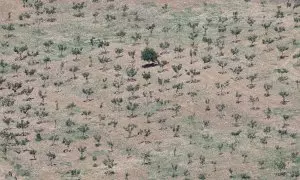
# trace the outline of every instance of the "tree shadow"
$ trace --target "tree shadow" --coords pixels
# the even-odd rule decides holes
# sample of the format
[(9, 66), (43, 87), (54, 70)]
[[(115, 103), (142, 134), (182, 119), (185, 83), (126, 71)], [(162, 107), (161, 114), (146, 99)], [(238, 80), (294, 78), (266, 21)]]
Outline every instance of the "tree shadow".
[(156, 63), (150, 63), (148, 64), (142, 65), (142, 68), (149, 68), (154, 67), (159, 65)]

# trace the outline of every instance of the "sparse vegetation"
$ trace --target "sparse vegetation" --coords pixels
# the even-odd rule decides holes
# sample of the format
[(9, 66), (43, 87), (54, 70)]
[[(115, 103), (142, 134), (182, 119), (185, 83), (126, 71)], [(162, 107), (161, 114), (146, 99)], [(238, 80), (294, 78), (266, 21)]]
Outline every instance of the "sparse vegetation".
[(0, 157), (1, 179), (141, 179), (299, 179), (299, 136), (300, 99), (299, 1), (259, 1), (243, 0), (215, 1), (193, 0), (185, 2), (177, 0), (163, 1), (87, 0), (76, 1), (56, 0), (6, 0), (1, 9), (0, 40)]

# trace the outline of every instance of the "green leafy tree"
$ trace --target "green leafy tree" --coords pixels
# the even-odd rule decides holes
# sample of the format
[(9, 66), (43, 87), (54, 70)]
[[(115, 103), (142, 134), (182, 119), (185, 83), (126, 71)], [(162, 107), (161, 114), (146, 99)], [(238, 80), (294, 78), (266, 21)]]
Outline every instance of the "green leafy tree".
[(159, 63), (158, 59), (158, 55), (157, 52), (152, 48), (147, 48), (149, 47), (145, 48), (141, 53), (141, 56), (142, 60), (149, 62), (156, 63), (160, 64)]

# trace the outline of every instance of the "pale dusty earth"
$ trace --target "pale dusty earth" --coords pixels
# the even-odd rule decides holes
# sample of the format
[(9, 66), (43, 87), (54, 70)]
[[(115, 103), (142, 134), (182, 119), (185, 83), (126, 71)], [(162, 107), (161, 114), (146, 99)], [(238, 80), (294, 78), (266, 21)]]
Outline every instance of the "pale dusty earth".
[[(207, 179), (231, 179), (229, 169), (233, 170), (234, 179), (241, 179), (240, 174), (245, 172), (253, 179), (298, 179), (290, 176), (291, 171), (300, 167), (299, 144), (300, 92), (295, 82), (300, 79), (300, 70), (299, 59), (292, 56), (299, 52), (300, 37), (299, 28), (295, 28), (294, 18), (299, 9), (288, 9), (282, 1), (270, 2), (263, 12), (259, 0), (252, 0), (248, 5), (244, 1), (198, 0), (174, 1), (160, 0), (133, 0), (93, 3), (89, 2), (83, 11), (86, 15), (82, 18), (74, 18), (72, 8), (72, 2), (82, 2), (82, 0), (58, 0), (52, 4), (58, 8), (58, 13), (51, 16), (57, 18), (56, 23), (45, 22), (40, 25), (41, 34), (36, 33), (37, 24), (33, 10), (27, 7), (23, 7), (19, 0), (0, 0), (0, 15), (1, 25), (11, 23), (16, 24), (15, 36), (10, 38), (5, 37), (6, 31), (0, 30), (0, 43), (7, 41), (11, 46), (1, 49), (0, 58), (9, 64), (17, 64), (22, 66), (17, 73), (9, 69), (0, 76), (7, 80), (1, 86), (0, 97), (13, 97), (16, 101), (12, 107), (0, 107), (0, 118), (9, 117), (14, 120), (9, 130), (13, 132), (21, 132), (16, 126), (16, 122), (27, 119), (30, 123), (26, 137), (18, 137), (19, 141), (26, 138), (30, 141), (24, 146), (10, 146), (6, 159), (0, 159), (1, 179), (11, 179), (7, 175), (10, 170), (18, 179), (85, 179), (89, 180), (100, 179), (125, 179), (125, 173), (129, 173), (128, 179), (198, 179), (199, 174), (204, 174)], [(214, 42), (218, 36), (216, 23), (219, 15), (228, 17), (230, 22), (225, 35), (224, 57), (219, 57), (217, 48), (212, 44), (213, 49), (208, 53), (206, 43), (202, 42), (203, 28), (207, 17), (213, 17), (213, 24), (207, 32)], [(143, 40), (149, 38), (149, 46), (160, 52), (159, 43), (167, 41), (171, 44), (168, 53), (160, 55), (159, 60), (168, 62), (163, 72), (158, 72), (161, 67), (143, 68), (145, 62), (141, 60), (141, 52), (146, 46)], [(122, 19), (119, 10), (123, 4), (128, 4), (130, 10), (139, 12), (144, 19), (140, 24), (141, 28), (132, 28), (135, 24), (131, 15), (123, 21), (119, 20), (110, 27), (104, 19), (106, 14), (111, 13)], [(266, 45), (261, 43), (266, 31), (259, 25), (265, 21), (274, 21), (268, 36), (276, 39), (278, 35), (273, 29), (275, 25), (282, 25), (287, 30), (281, 34), (283, 38), (271, 44), (272, 51), (266, 51)], [(198, 52), (193, 64), (190, 64), (190, 40), (187, 38), (191, 29), (185, 25), (189, 22), (199, 22)], [(107, 56), (113, 60), (107, 64), (107, 71), (103, 69), (97, 58), (103, 56), (102, 49), (90, 46), (89, 41), (91, 37), (110, 40)], [(17, 95), (6, 87), (6, 82), (22, 82), (23, 86), (17, 92), (28, 87), (35, 87), (29, 96), (34, 99), (25, 102), (26, 95)], [(13, 52), (13, 47), (21, 45), (28, 42), (29, 51), (40, 51), (40, 55), (19, 60), (17, 54)], [(229, 30), (238, 25), (231, 22), (233, 11), (238, 11), (242, 19), (239, 25), (242, 29), (238, 42), (234, 43), (235, 38)], [(134, 81), (127, 81), (126, 68), (131, 65), (128, 51), (136, 50), (134, 66), (138, 71)], [(258, 37), (254, 47), (250, 47), (247, 38), (252, 34), (246, 21), (248, 16), (254, 17), (257, 21), (253, 28)], [(108, 156), (114, 159), (117, 165), (113, 167), (114, 175), (104, 175), (108, 168), (102, 163)], [(282, 115), (289, 115), (287, 130), (289, 134), (281, 139), (277, 132), (283, 125)], [(200, 69), (200, 75), (195, 77), (198, 83), (188, 83), (190, 78), (185, 71), (192, 68)], [(140, 84), (140, 88), (135, 94), (138, 98), (132, 100), (128, 99), (131, 95), (125, 88), (130, 84)], [(132, 101), (140, 104), (135, 113), (138, 117), (130, 118), (126, 105)], [(286, 165), (286, 176), (279, 176), (274, 163), (282, 159)], [(215, 83), (223, 83), (228, 80), (231, 84), (224, 89), (227, 95), (219, 96)], [(128, 139), (124, 127), (130, 123), (136, 124), (137, 128), (133, 132), (134, 137)], [(86, 123), (89, 127), (88, 139), (82, 139), (78, 127)], [(115, 97), (123, 97), (122, 111), (117, 111), (111, 100)], [(63, 57), (58, 57), (57, 43), (66, 43), (68, 47)], [(73, 128), (76, 132), (72, 134), (65, 133), (68, 129), (65, 124), (67, 118), (77, 123)], [(115, 89), (112, 85), (114, 80), (122, 80), (124, 84), (121, 88), (122, 93), (115, 95)], [(283, 82), (278, 81), (279, 74), (274, 71), (279, 68), (287, 69), (288, 73), (283, 75), (289, 78)], [(79, 46), (84, 49), (75, 62), (70, 48)], [(143, 37), (138, 44), (133, 45), (130, 36), (136, 32), (141, 32)], [(281, 60), (276, 46), (285, 44), (290, 48), (283, 53), (287, 56)], [(200, 58), (209, 54), (214, 55), (208, 70)], [(92, 101), (86, 101), (82, 89), (90, 86), (94, 92), (90, 97)], [(256, 53), (253, 67), (247, 67), (248, 62), (243, 55)], [(241, 80), (235, 80), (236, 75), (229, 69), (242, 65)], [(152, 165), (143, 165), (143, 154), (150, 150)], [(283, 19), (273, 18), (278, 4), (286, 15)], [(240, 49), (239, 55), (240, 61), (232, 61), (231, 49), (235, 47)], [(254, 80), (255, 88), (249, 89), (247, 77), (255, 73), (259, 76)], [(26, 104), (31, 104), (32, 108), (26, 116), (20, 112), (19, 107)], [(37, 117), (35, 113), (43, 106), (49, 114), (46, 118)], [(237, 113), (242, 116), (239, 127), (234, 127), (232, 115)], [(179, 78), (174, 78), (175, 73), (172, 69), (172, 65), (183, 65)], [(225, 104), (224, 118), (218, 118), (217, 104)], [(25, 12), (32, 12), (32, 18), (24, 21), (19, 21), (18, 16)], [(77, 147), (87, 147), (85, 160), (80, 160)], [(146, 107), (144, 92), (153, 91), (150, 106)], [(286, 106), (281, 103), (280, 90), (289, 92)], [(220, 73), (221, 69), (218, 65), (218, 59), (228, 62), (225, 74)], [(62, 143), (63, 138), (72, 139), (69, 153), (62, 152), (67, 147)], [(184, 82), (184, 88), (180, 91), (183, 95), (176, 95), (173, 85)], [(264, 83), (272, 83), (271, 96), (265, 97)], [(184, 30), (177, 35), (174, 31), (177, 22), (182, 22), (185, 26)], [(114, 34), (121, 30), (128, 32), (123, 43)], [(151, 72), (150, 84), (146, 86), (141, 73)], [(145, 26), (153, 23), (158, 24), (151, 37)], [(157, 78), (170, 79), (170, 83), (162, 87), (157, 83)], [(47, 39), (55, 42), (47, 53), (43, 44)], [(180, 44), (185, 49), (178, 58), (173, 49)], [(41, 99), (38, 94), (39, 90), (46, 92), (45, 105), (40, 105)], [(256, 110), (251, 109), (252, 105), (249, 101), (250, 96), (258, 97), (259, 101), (255, 103)], [(101, 134), (101, 147), (95, 147), (94, 135)], [(24, 69), (37, 69), (37, 73), (31, 77), (25, 75)], [(56, 153), (53, 166), (49, 165), (48, 152)], [(138, 135), (138, 130), (151, 129), (149, 137)], [(171, 109), (177, 103), (182, 107), (176, 117)], [(155, 112), (150, 118), (151, 123), (147, 123), (144, 114), (149, 110)], [(44, 88), (39, 74), (47, 74), (49, 77)], [(122, 66), (121, 76), (117, 76), (113, 67), (118, 64)], [(69, 171), (80, 168), (81, 172), (79, 176), (70, 176)], [(75, 66), (79, 67), (75, 80), (69, 69)], [(173, 126), (180, 125), (179, 137), (174, 137)], [(167, 36), (160, 30), (165, 26), (173, 27)], [(230, 144), (238, 141), (236, 152), (230, 153)], [(115, 48), (123, 48), (123, 57), (116, 57)], [(100, 12), (97, 23), (93, 23), (92, 12)], [(178, 176), (172, 177), (172, 167), (178, 164)], [(60, 137), (54, 146), (49, 138), (55, 134)], [(271, 119), (266, 119), (265, 111), (268, 107), (272, 109)], [(251, 142), (247, 136), (252, 131), (256, 131), (256, 138)], [(37, 131), (41, 131), (43, 141), (39, 142), (35, 141)], [(160, 106), (155, 100), (170, 100), (166, 106)], [(236, 104), (236, 92), (242, 93), (241, 103)], [(37, 160), (31, 160), (30, 149), (35, 149)], [(257, 162), (262, 159), (266, 161), (265, 167), (261, 170)], [(90, 75), (88, 84), (81, 74), (88, 71)], [(198, 158), (203, 154), (206, 158), (205, 164), (201, 165)], [(48, 64), (48, 69), (42, 59), (46, 56), (52, 59)], [(193, 153), (193, 163), (188, 163), (187, 153)], [(107, 141), (114, 142), (114, 151), (111, 153)], [(160, 7), (168, 3), (168, 11), (164, 14)], [(127, 147), (132, 147), (132, 155), (128, 158), (126, 152)], [(29, 27), (21, 28), (16, 25), (26, 23), (33, 24)], [(258, 124), (255, 128), (248, 127), (252, 119)], [(92, 156), (97, 156), (97, 167), (93, 167)], [(82, 114), (83, 110), (92, 112), (87, 119)], [(243, 131), (239, 137), (233, 137), (231, 132)], [(206, 111), (205, 99), (209, 99), (210, 111)], [(218, 145), (223, 143), (225, 147), (221, 154), (218, 150)], [(262, 130), (270, 125), (272, 132), (268, 134)], [(63, 84), (59, 89), (53, 84), (62, 80)], [(108, 124), (113, 121), (118, 121), (116, 129)], [(260, 143), (263, 137), (267, 137), (268, 143), (264, 145)], [(77, 106), (73, 109), (65, 109), (72, 102)], [(6, 21), (8, 12), (12, 13), (11, 22)], [(197, 92), (197, 97), (191, 98), (189, 92)], [(247, 154), (247, 162), (243, 162), (242, 154)], [(22, 175), (24, 170), (29, 170), (30, 176)], [(7, 129), (6, 125), (1, 121), (1, 130)], [(28, 65), (33, 60), (40, 61), (35, 65)], [(105, 9), (112, 4), (116, 7), (112, 10)], [(73, 40), (80, 35), (79, 45)], [(93, 61), (93, 66), (89, 66), (89, 56)], [(293, 132), (297, 134), (296, 138), (289, 137)], [(293, 152), (297, 154), (295, 159), (290, 158)], [(189, 170), (190, 174), (184, 177), (185, 170)], [(22, 165), (21, 170), (16, 168), (16, 164)], [(209, 121), (209, 126), (204, 126), (204, 121)], [(60, 66), (63, 61), (64, 65), (62, 72)], [(283, 150), (275, 150), (277, 145)], [(291, 44), (294, 38), (297, 45)], [(217, 170), (213, 171), (215, 161)], [(10, 109), (16, 113), (7, 113)], [(59, 109), (55, 110), (57, 101)], [(166, 123), (158, 123), (166, 119)], [(48, 17), (43, 13), (42, 18)], [(106, 83), (107, 89), (102, 88)], [(173, 154), (176, 147), (176, 155)]]

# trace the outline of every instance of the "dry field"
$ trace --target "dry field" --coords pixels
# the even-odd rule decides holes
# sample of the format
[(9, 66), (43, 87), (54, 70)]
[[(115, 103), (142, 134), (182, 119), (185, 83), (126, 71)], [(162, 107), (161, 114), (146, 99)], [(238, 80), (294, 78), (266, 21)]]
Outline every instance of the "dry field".
[(300, 7), (294, 7), (294, 1), (248, 0), (152, 0), (0, 0), (0, 158), (0, 179), (37, 180), (124, 180), (203, 179), (220, 180), (235, 179), (274, 180), (299, 179), (300, 173)]

